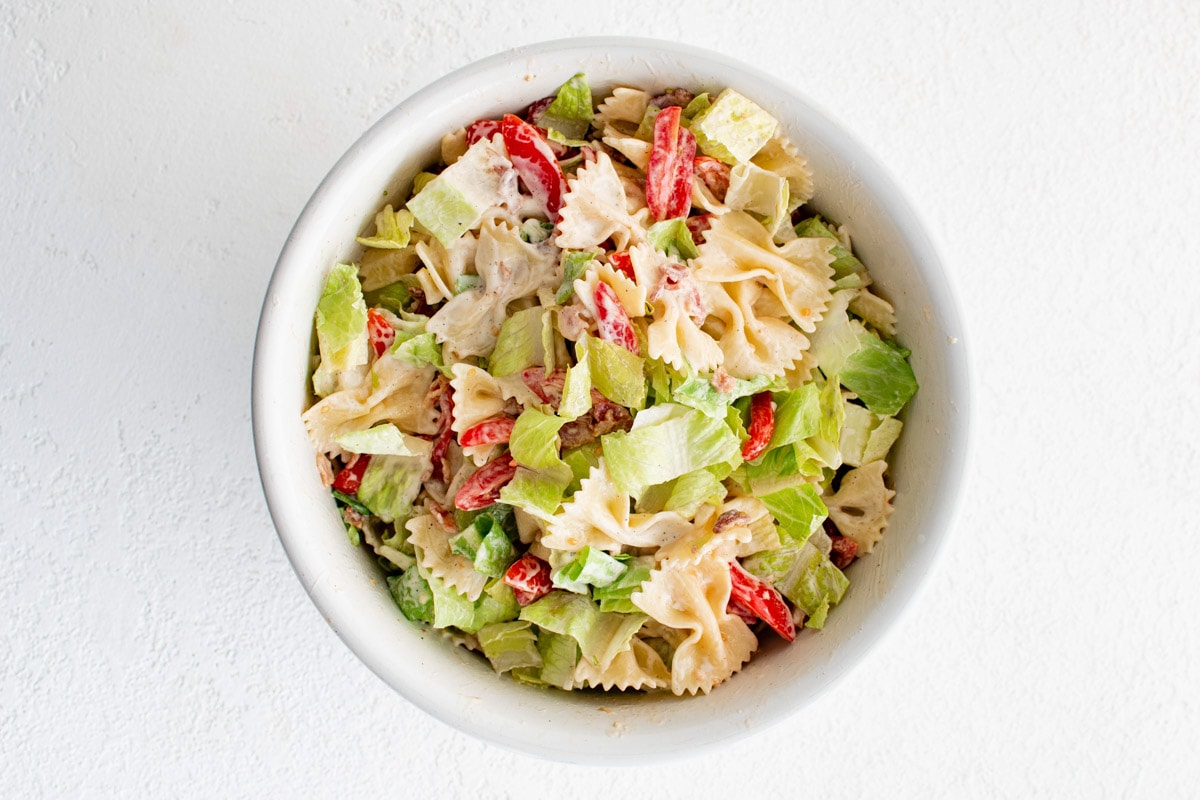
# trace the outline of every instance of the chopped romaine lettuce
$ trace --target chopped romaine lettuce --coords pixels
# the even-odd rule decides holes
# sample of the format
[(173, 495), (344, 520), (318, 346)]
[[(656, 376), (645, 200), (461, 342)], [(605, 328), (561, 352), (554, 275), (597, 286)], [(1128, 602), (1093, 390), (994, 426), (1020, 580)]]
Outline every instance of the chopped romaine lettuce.
[[(795, 232), (799, 237), (810, 238), (827, 238), (838, 242), (829, 250), (834, 257), (834, 261), (830, 265), (834, 271), (834, 276), (838, 281), (848, 278), (852, 275), (858, 276), (865, 272), (866, 268), (828, 227), (821, 218), (817, 216), (802, 221), (795, 226)], [(861, 286), (861, 277), (859, 283)]]
[(414, 219), (412, 214), (406, 208), (395, 212), (390, 204), (384, 207), (375, 217), (376, 234), (371, 237), (358, 237), (355, 241), (365, 246), (380, 249), (402, 249), (409, 244), (410, 232)]
[(568, 421), (560, 417), (546, 414), (535, 408), (526, 408), (515, 423), (509, 438), (510, 455), (520, 464), (533, 469), (541, 469), (560, 465), (558, 431)]
[(654, 559), (650, 556), (641, 556), (624, 561), (625, 570), (616, 580), (606, 586), (593, 588), (592, 595), (601, 612), (640, 613), (640, 609), (635, 606), (630, 598), (633, 593), (640, 590), (643, 583), (650, 578), (650, 573), (654, 566)]
[(563, 281), (556, 295), (556, 302), (561, 305), (567, 303), (574, 294), (574, 281), (582, 276), (591, 262), (596, 259), (599, 251), (578, 251), (564, 250), (561, 259), (563, 274)]
[(398, 576), (388, 576), (387, 583), (391, 594), (397, 606), (405, 617), (415, 622), (433, 623), (434, 617), (434, 598), (428, 582), (420, 575), (417, 568), (411, 567)]
[(733, 467), (740, 462), (740, 442), (731, 429), (721, 420), (715, 420), (694, 409), (676, 404), (660, 404), (637, 414), (631, 431), (610, 433), (602, 437), (604, 455), (608, 469), (618, 488), (638, 498), (649, 486), (663, 483), (699, 469), (727, 462)]
[(546, 521), (551, 519), (563, 501), (565, 491), (573, 479), (571, 468), (562, 464), (547, 469), (535, 470), (520, 468), (512, 480), (502, 488), (500, 498), (503, 503), (520, 508), (533, 516)]
[(589, 373), (594, 387), (609, 400), (635, 410), (644, 408), (647, 394), (647, 384), (644, 372), (644, 360), (621, 346), (584, 334), (575, 347), (581, 360), (585, 358), (589, 360)]
[(366, 430), (352, 431), (336, 436), (334, 440), (342, 449), (350, 453), (428, 458), (432, 450), (432, 442), (403, 432), (391, 423), (383, 423)]
[(449, 587), (441, 579), (431, 575), (423, 575), (429, 586), (433, 597), (434, 612), (432, 625), (437, 628), (455, 627), (467, 633), (476, 633), (486, 625), (515, 619), (521, 610), (510, 587), (500, 579), (491, 581), (476, 601), (472, 601), (464, 595)]
[(828, 510), (815, 489), (811, 484), (803, 484), (759, 497), (775, 519), (782, 533), (786, 534), (790, 541), (797, 545), (803, 544), (822, 524), (828, 515)]
[(681, 260), (692, 259), (699, 257), (699, 251), (683, 218), (677, 218), (654, 223), (647, 231), (647, 241), (656, 249)]
[(391, 455), (378, 455), (372, 457), (364, 473), (357, 494), (359, 500), (384, 522), (395, 522), (399, 528), (411, 515), (413, 501), (421, 489), (421, 482), (428, 464), (428, 459)]
[(571, 636), (579, 645), (583, 658), (605, 669), (616, 654), (630, 645), (629, 641), (649, 617), (644, 614), (603, 613), (589, 597), (557, 589), (520, 610), (520, 619), (530, 621), (546, 630)]
[(314, 389), (317, 395), (323, 397), (335, 390), (338, 372), (367, 364), (368, 358), (367, 311), (355, 265), (339, 263), (331, 270), (316, 309), (315, 324), (321, 361), (313, 377)]
[(496, 377), (503, 377), (520, 371), (530, 366), (543, 363), (545, 356), (543, 344), (543, 334), (544, 316), (550, 311), (540, 306), (534, 306), (512, 314), (506, 319), (500, 329), (495, 347), (489, 361), (489, 372)]
[(610, 585), (624, 574), (627, 568), (625, 564), (603, 551), (584, 546), (574, 557), (560, 566), (552, 575), (552, 582), (555, 587), (582, 594), (587, 594), (590, 586), (605, 587)]
[(742, 162), (748, 162), (772, 137), (778, 127), (777, 120), (756, 104), (733, 89), (727, 88), (719, 94), (709, 107), (694, 117), (691, 124), (691, 130), (695, 135), (698, 147), (703, 153), (732, 165)]
[(470, 147), (464, 155), (426, 184), (422, 190), (407, 202), (407, 208), (419, 223), (444, 245), (448, 246), (479, 223), (487, 209), (495, 205), (501, 194), (501, 180), (506, 171), (500, 168), (509, 163), (489, 140), (480, 140)]
[(491, 623), (478, 631), (478, 639), (484, 654), (489, 660), (497, 673), (503, 673), (516, 668), (541, 668), (543, 661), (537, 647), (537, 634), (528, 621), (515, 620), (511, 621)]
[(917, 391), (918, 387), (912, 368), (908, 362), (909, 351), (881, 339), (858, 324), (858, 349), (848, 357), (841, 371), (837, 376), (842, 385), (856, 394), (871, 411), (881, 416), (889, 416), (897, 414)]
[(591, 91), (586, 76), (582, 73), (578, 73), (560, 87), (553, 101), (534, 122), (542, 128), (559, 132), (566, 138), (572, 140), (581, 140), (587, 135), (593, 119), (593, 104)]

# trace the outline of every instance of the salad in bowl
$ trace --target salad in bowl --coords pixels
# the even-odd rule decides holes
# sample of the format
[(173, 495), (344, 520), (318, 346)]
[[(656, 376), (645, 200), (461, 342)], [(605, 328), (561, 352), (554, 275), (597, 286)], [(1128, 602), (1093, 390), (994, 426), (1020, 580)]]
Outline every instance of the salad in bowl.
[(541, 100), (446, 131), (436, 155), (404, 190), (383, 196), (352, 257), (329, 264), (315, 312), (315, 343), (303, 420), (329, 500), (337, 506), (351, 546), (371, 551), (398, 611), (419, 628), (476, 653), (495, 671), (523, 684), (560, 689), (707, 694), (744, 668), (766, 638), (789, 642), (831, 624), (852, 585), (846, 567), (880, 550), (895, 501), (888, 456), (905, 428), (899, 416), (919, 388), (907, 351), (898, 339), (895, 310), (855, 251), (848, 228), (809, 206), (817, 188), (803, 146), (745, 87), (631, 84), (596, 93), (581, 72)]

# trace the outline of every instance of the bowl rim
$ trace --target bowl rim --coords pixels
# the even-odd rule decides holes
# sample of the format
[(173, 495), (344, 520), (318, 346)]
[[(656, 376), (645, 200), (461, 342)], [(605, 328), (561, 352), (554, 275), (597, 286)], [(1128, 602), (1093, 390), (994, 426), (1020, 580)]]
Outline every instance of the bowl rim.
[[(948, 540), (961, 515), (969, 479), (976, 377), (973, 371), (968, 345), (970, 338), (954, 284), (927, 225), (908, 196), (881, 161), (847, 127), (806, 94), (769, 73), (724, 54), (683, 43), (645, 37), (589, 36), (550, 39), (503, 50), (454, 69), (401, 100), (368, 128), (332, 165), (304, 206), (286, 238), (271, 275), (262, 304), (252, 360), (251, 417), (257, 470), (271, 520), (290, 564), (314, 605), (350, 651), (396, 693), (440, 722), (490, 744), (527, 755), (563, 762), (599, 765), (642, 765), (702, 754), (719, 745), (754, 736), (781, 723), (837, 686), (898, 630), (926, 590), (945, 557)], [(925, 526), (937, 534), (924, 552), (922, 569), (909, 570), (894, 589), (893, 602), (884, 612), (868, 615), (863, 625), (865, 636), (842, 671), (828, 678), (800, 702), (770, 711), (756, 726), (739, 726), (725, 735), (679, 748), (637, 753), (617, 747), (573, 752), (548, 747), (542, 752), (508, 742), (490, 727), (454, 713), (425, 694), (397, 685), (368, 645), (364, 632), (342, 623), (331, 604), (323, 599), (305, 567), (310, 556), (283, 522), (288, 492), (269, 481), (266, 461), (272, 444), (265, 416), (272, 387), (262, 368), (281, 339), (273, 333), (273, 301), (281, 286), (294, 281), (305, 254), (294, 252), (311, 218), (347, 168), (387, 136), (404, 113), (472, 77), (523, 58), (535, 58), (565, 51), (641, 47), (744, 75), (766, 91), (795, 100), (811, 114), (811, 119), (838, 132), (841, 148), (855, 152), (854, 169), (880, 200), (919, 266), (923, 282), (947, 327), (961, 332), (954, 348), (946, 352), (947, 386), (952, 387), (957, 415), (946, 419), (947, 437), (954, 444), (943, 472), (954, 484), (941, 486), (941, 503)]]

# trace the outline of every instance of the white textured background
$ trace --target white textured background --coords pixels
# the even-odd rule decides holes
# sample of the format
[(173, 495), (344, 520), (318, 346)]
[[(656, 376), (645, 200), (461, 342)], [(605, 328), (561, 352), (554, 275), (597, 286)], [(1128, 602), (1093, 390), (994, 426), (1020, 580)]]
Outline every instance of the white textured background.
[[(1200, 321), (1200, 6), (1193, 2), (818, 3), (694, 2), (687, 13), (646, 2), (561, 3), (356, 3), (4, 0), (0, 15), (0, 796), (733, 797), (745, 790), (786, 797), (1195, 797), (1200, 735)], [(978, 379), (976, 453), (966, 510), (939, 571), (902, 627), (846, 682), (784, 725), (713, 756), (650, 769), (606, 770), (548, 764), (473, 742), (399, 699), (345, 649), (303, 593), (272, 530), (254, 468), (249, 411), (250, 360), (258, 310), (277, 252), (307, 197), (343, 150), (392, 105), (448, 70), (514, 45), (571, 35), (624, 33), (676, 39), (713, 48), (795, 81), (808, 96), (854, 130), (901, 181), (938, 238), (964, 307)]]

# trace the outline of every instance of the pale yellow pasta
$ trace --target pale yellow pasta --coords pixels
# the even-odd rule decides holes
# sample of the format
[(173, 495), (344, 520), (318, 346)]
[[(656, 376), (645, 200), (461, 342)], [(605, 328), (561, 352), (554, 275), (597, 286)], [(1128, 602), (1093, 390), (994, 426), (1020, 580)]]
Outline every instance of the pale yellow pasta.
[(849, 304), (848, 309), (859, 316), (867, 323), (886, 336), (894, 337), (896, 332), (895, 328), (896, 320), (894, 308), (889, 302), (873, 293), (868, 288), (864, 287), (856, 290)]
[(767, 230), (746, 212), (731, 212), (713, 219), (695, 263), (698, 279), (705, 281), (738, 284), (754, 283), (764, 285), (783, 306), (794, 323), (803, 330), (811, 333), (830, 299), (833, 286), (830, 249), (832, 240), (813, 238), (799, 238), (781, 247), (776, 246)]
[(646, 312), (646, 290), (622, 273), (614, 269), (610, 264), (593, 261), (588, 267), (583, 276), (574, 282), (575, 295), (593, 318), (596, 318), (595, 292), (599, 283), (603, 282), (611, 288), (628, 316), (632, 318), (644, 316)]
[(416, 367), (386, 355), (376, 361), (368, 377), (358, 387), (334, 392), (308, 409), (302, 417), (310, 439), (319, 451), (339, 455), (341, 450), (334, 441), (335, 437), (351, 431), (364, 430), (382, 422), (392, 422), (405, 431), (420, 434), (436, 433), (436, 426), (424, 401), (436, 371), (432, 366)]
[(416, 244), (411, 244), (401, 249), (385, 249), (367, 248), (363, 254), (359, 264), (359, 276), (363, 291), (371, 291), (392, 284), (404, 276), (412, 273), (422, 265), (416, 250)]
[(453, 298), (455, 287), (461, 277), (474, 268), (478, 243), (477, 237), (472, 232), (466, 232), (447, 247), (441, 244), (437, 239), (430, 237), (418, 242), (415, 246), (415, 252), (424, 266), (416, 274), (425, 297), (425, 301), (431, 305)]
[(587, 163), (568, 181), (569, 189), (564, 197), (555, 243), (560, 248), (585, 250), (595, 248), (611, 238), (616, 249), (628, 249), (631, 245), (644, 241), (648, 218), (648, 211), (630, 213), (622, 180), (609, 156), (603, 152), (598, 154), (594, 162)]
[(602, 130), (609, 126), (619, 126), (631, 133), (639, 126), (652, 97), (643, 90), (626, 87), (618, 87), (598, 105), (594, 119), (593, 125)]
[(757, 640), (743, 620), (725, 611), (731, 592), (731, 581), (728, 562), (717, 558), (707, 558), (695, 563), (661, 561), (638, 592), (632, 594), (631, 601), (653, 619), (671, 628), (690, 631), (675, 649), (671, 666), (671, 689), (676, 695), (706, 693), (738, 671), (757, 647)]
[(656, 561), (673, 561), (683, 565), (692, 564), (708, 559), (715, 559), (727, 562), (736, 556), (742, 546), (751, 540), (752, 532), (749, 526), (744, 524), (723, 526), (722, 530), (716, 531), (714, 526), (722, 511), (706, 504), (701, 506), (695, 517), (691, 529), (673, 541), (657, 550), (654, 555)]
[(775, 376), (785, 374), (809, 346), (809, 339), (784, 319), (763, 314), (757, 303), (766, 292), (761, 285), (754, 282), (720, 283), (701, 282), (701, 286), (710, 311), (704, 330), (715, 338), (722, 353), (722, 366), (733, 377), (751, 379), (759, 375)]
[(806, 160), (786, 137), (777, 133), (751, 159), (751, 163), (758, 167), (775, 173), (786, 179), (790, 189), (789, 212), (812, 199), (814, 188), (811, 171)]
[(633, 136), (620, 133), (615, 127), (610, 126), (605, 129), (603, 143), (624, 156), (639, 169), (645, 171), (648, 165), (653, 145), (648, 141)]
[(547, 533), (542, 539), (543, 545), (553, 550), (576, 552), (587, 546), (612, 553), (620, 553), (626, 547), (640, 548), (664, 546), (690, 530), (693, 524), (674, 512), (661, 512), (654, 514), (631, 513), (629, 495), (616, 487), (602, 460), (592, 469), (570, 500), (563, 504), (562, 511), (549, 520)]
[(658, 653), (641, 639), (633, 638), (628, 648), (616, 654), (605, 669), (587, 659), (580, 659), (577, 663), (573, 680), (578, 685), (609, 690), (646, 690), (667, 688), (671, 681), (671, 673)]
[(887, 462), (879, 460), (849, 471), (843, 476), (838, 491), (825, 499), (830, 518), (840, 533), (854, 540), (858, 547), (858, 552), (869, 554), (880, 540), (893, 510), (891, 501), (896, 493), (887, 487), (884, 481)]
[(473, 601), (479, 599), (489, 579), (474, 569), (473, 563), (462, 555), (452, 552), (450, 548), (450, 534), (431, 514), (423, 514), (411, 518), (405, 526), (410, 533), (409, 542), (415, 549), (418, 564), (431, 575), (442, 580), (448, 588), (453, 588)]

